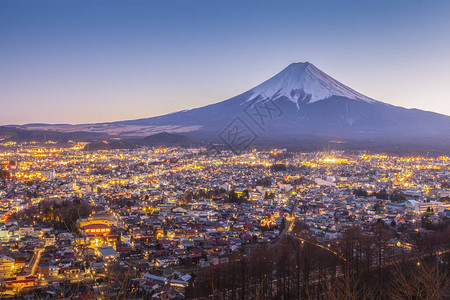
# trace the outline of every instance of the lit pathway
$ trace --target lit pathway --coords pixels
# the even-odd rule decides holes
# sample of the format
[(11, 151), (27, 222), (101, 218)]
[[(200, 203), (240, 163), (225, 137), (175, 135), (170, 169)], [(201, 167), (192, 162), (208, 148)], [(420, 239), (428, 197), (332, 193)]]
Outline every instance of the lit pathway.
[(42, 251), (43, 251), (42, 249), (38, 249), (36, 253), (35, 252), (35, 257), (34, 262), (31, 269), (30, 274), (30, 276), (35, 276), (36, 274), (37, 269), (40, 261)]

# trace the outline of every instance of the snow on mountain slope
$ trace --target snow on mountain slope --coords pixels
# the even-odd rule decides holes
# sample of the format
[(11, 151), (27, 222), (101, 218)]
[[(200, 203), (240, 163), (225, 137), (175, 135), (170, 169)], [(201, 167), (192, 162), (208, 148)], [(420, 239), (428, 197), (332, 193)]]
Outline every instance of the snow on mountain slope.
[(254, 88), (249, 91), (253, 93), (249, 100), (253, 100), (259, 96), (263, 99), (275, 99), (284, 96), (298, 105), (299, 102), (311, 103), (325, 99), (334, 96), (340, 96), (356, 100), (361, 100), (370, 103), (377, 101), (369, 98), (339, 82), (326, 74), (307, 61), (304, 63), (293, 63), (273, 77)]

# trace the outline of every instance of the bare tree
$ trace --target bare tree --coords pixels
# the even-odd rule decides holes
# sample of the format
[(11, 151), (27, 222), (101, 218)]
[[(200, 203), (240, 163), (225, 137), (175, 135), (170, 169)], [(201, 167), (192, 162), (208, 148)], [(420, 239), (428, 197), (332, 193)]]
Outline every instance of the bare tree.
[(395, 300), (436, 299), (449, 299), (450, 295), (449, 291), (450, 285), (450, 280), (447, 271), (441, 271), (439, 272), (434, 264), (426, 263), (422, 264), (418, 262), (415, 266), (411, 266), (396, 267), (395, 278), (391, 287), (385, 293), (387, 298)]

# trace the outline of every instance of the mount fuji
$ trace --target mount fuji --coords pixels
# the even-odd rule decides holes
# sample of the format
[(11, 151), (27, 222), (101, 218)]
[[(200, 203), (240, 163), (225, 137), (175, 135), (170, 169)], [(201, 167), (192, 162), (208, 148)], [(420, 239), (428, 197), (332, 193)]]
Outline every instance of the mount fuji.
[(249, 91), (253, 93), (250, 100), (260, 97), (267, 99), (277, 99), (282, 97), (286, 97), (298, 105), (301, 103), (311, 103), (332, 97), (333, 96), (338, 96), (356, 100), (362, 100), (370, 103), (375, 101), (357, 92), (337, 81), (320, 70), (307, 61), (306, 63), (295, 63), (290, 65), (281, 72)]
[(253, 88), (239, 95), (224, 101), (198, 108), (181, 111), (161, 116), (142, 119), (107, 123), (75, 125), (60, 125), (30, 124), (16, 127), (23, 129), (47, 130), (63, 132), (78, 132), (83, 131), (107, 134), (124, 138), (135, 138), (165, 132), (186, 136), (195, 141), (220, 143), (224, 141), (224, 135), (230, 134), (230, 128), (239, 132), (239, 128), (248, 132), (247, 137), (253, 144), (296, 146), (323, 146), (331, 143), (349, 145), (355, 148), (378, 148), (382, 145), (386, 148), (411, 147), (450, 149), (450, 116), (414, 109), (408, 109), (381, 102), (364, 95), (341, 83), (320, 70), (309, 62), (291, 64), (273, 77)]

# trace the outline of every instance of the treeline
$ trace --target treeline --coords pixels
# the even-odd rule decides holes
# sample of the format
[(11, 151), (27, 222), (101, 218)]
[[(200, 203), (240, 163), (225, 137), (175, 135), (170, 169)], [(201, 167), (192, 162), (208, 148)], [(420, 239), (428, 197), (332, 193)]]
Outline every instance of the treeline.
[(389, 200), (393, 202), (399, 202), (406, 201), (406, 197), (401, 190), (395, 190), (390, 194), (384, 189), (371, 193), (367, 192), (367, 191), (360, 187), (360, 188), (356, 189), (353, 191), (354, 195), (361, 197), (365, 197), (374, 196), (378, 199), (385, 200)]
[(194, 199), (198, 201), (209, 201), (213, 199), (217, 200), (220, 199), (225, 202), (239, 203), (243, 203), (248, 202), (249, 198), (249, 191), (250, 190), (246, 189), (241, 192), (237, 192), (236, 190), (232, 190), (228, 192), (222, 188), (206, 190), (201, 189), (195, 192), (189, 191), (185, 192), (185, 193), (180, 201), (187, 204)]
[(192, 299), (405, 299), (450, 299), (449, 283), (450, 259), (448, 252), (450, 244), (450, 229), (426, 235), (417, 234), (414, 238), (413, 249), (409, 250), (392, 244), (392, 231), (382, 223), (376, 223), (370, 231), (364, 231), (359, 227), (352, 228), (345, 232), (339, 242), (328, 245), (321, 245), (309, 234), (296, 233), (275, 244), (262, 244), (252, 251), (235, 254), (228, 263), (200, 270), (194, 282), (186, 291), (186, 297)]
[(2, 167), (4, 166), (0, 166), (0, 183), (3, 185), (0, 187), (6, 187), (6, 182), (10, 177), (10, 172), (7, 170)]
[(73, 200), (63, 200), (58, 202), (49, 200), (39, 202), (38, 204), (19, 212), (12, 214), (11, 218), (25, 222), (31, 222), (35, 221), (52, 227), (56, 229), (67, 230), (77, 233), (79, 229), (77, 225), (77, 220), (80, 218), (84, 218), (90, 215), (92, 211), (92, 207), (88, 203), (84, 202), (79, 199), (75, 199)]

